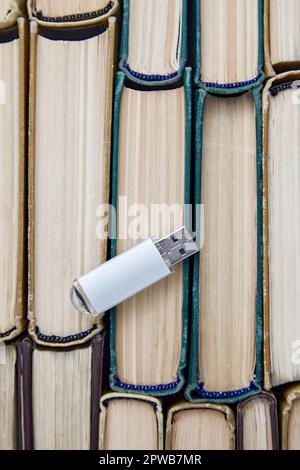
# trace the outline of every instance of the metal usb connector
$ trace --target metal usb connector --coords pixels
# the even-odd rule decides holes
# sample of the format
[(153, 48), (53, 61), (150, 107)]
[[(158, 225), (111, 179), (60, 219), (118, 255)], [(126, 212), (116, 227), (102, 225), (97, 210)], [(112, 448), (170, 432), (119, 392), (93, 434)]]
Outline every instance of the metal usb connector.
[(155, 244), (161, 255), (163, 257), (170, 268), (183, 261), (193, 255), (199, 251), (199, 247), (192, 236), (189, 231), (186, 227), (182, 227), (182, 228), (166, 237), (154, 243)]

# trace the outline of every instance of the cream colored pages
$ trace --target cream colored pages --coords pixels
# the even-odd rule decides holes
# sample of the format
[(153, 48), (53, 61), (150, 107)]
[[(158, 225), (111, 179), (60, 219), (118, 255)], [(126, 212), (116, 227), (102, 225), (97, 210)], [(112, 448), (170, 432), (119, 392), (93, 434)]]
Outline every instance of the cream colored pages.
[(111, 2), (108, 0), (62, 0), (32, 0), (32, 5), (34, 13), (41, 12), (43, 16), (48, 17), (61, 17), (69, 15), (92, 12), (96, 11), (103, 8), (107, 6)]
[(205, 213), (204, 236), (204, 246), (200, 255), (200, 274), (199, 279), (200, 301), (199, 324), (199, 368), (200, 380), (206, 391), (230, 391), (248, 387), (253, 378), (255, 359), (256, 278), (257, 262), (257, 240), (256, 227), (257, 209), (256, 178), (256, 140), (255, 105), (250, 93), (240, 97), (224, 99), (208, 96), (205, 102), (202, 159), (202, 201)]
[(70, 351), (33, 350), (33, 416), (34, 442), (35, 450), (88, 450), (90, 442), (91, 384), (91, 347), (83, 349), (81, 348)]
[(171, 445), (171, 450), (234, 450), (232, 438), (232, 430), (228, 422), (224, 413), (216, 410), (202, 408), (204, 409), (193, 409), (176, 412), (173, 418)]
[(269, 16), (270, 28), (270, 44), (271, 60), (272, 64), (276, 64), (284, 62), (289, 62), (300, 61), (300, 30), (299, 26), (300, 10), (300, 0), (269, 0)]
[(140, 0), (129, 0), (129, 22), (128, 55), (127, 62), (131, 69), (142, 74), (171, 74), (179, 69), (181, 49), (182, 19), (182, 0)]
[(258, 0), (197, 0), (200, 2), (201, 14), (201, 77), (202, 81), (222, 84), (230, 83), (234, 83), (255, 79), (258, 73), (258, 43), (259, 39)]
[[(134, 227), (139, 224), (143, 232), (139, 235), (145, 238), (152, 236), (159, 238), (165, 236), (182, 226), (183, 221), (185, 159), (185, 94), (183, 88), (166, 91), (135, 91), (125, 87), (122, 93), (120, 111), (118, 185), (118, 196), (126, 197), (127, 206), (131, 211), (129, 232), (135, 234)], [(117, 377), (123, 382), (140, 385), (151, 385), (166, 384), (176, 381), (181, 351), (182, 323), (182, 268), (179, 264), (171, 277), (128, 300), (117, 308), (116, 323), (116, 349)], [(139, 242), (126, 236), (126, 218), (119, 221), (118, 235), (126, 239), (118, 240), (117, 247), (119, 254)], [(177, 211), (169, 214), (160, 205), (177, 205)], [(136, 204), (144, 204), (147, 210), (146, 215), (138, 212), (141, 208)], [(160, 217), (156, 209), (162, 209)], [(154, 216), (151, 221), (151, 212)]]
[(274, 386), (300, 379), (300, 366), (297, 352), (300, 335), (300, 291), (299, 287), (300, 277), (300, 213), (299, 209), (300, 191), (300, 106), (293, 100), (297, 96), (295, 90), (287, 90), (270, 99), (269, 117), (268, 180), (269, 228), (269, 305), (270, 327), (270, 341), (272, 372), (272, 385)]
[(123, 399), (113, 399), (108, 402), (105, 421), (104, 438), (104, 450), (154, 450), (158, 449), (158, 425), (156, 411), (152, 403), (136, 399)]
[(250, 401), (243, 407), (243, 450), (273, 450), (272, 430), (271, 421), (271, 416), (270, 401), (263, 398), (258, 398)]
[(300, 450), (300, 399), (298, 398), (293, 401), (292, 407), (290, 413), (288, 428), (288, 450)]
[(107, 137), (106, 133), (109, 120), (106, 109), (111, 90), (109, 80), (111, 64), (108, 63), (108, 29), (102, 35), (83, 41), (54, 41), (38, 36), (37, 54), (35, 180), (35, 239), (34, 262), (34, 311), (38, 327), (43, 334), (50, 335), (68, 336), (90, 328), (93, 322), (93, 318), (85, 318), (71, 306), (69, 294), (73, 280), (78, 276), (90, 271), (106, 258), (106, 242), (100, 239), (105, 234), (97, 234), (97, 206), (108, 202), (108, 187), (109, 157), (107, 153)]
[(19, 125), (20, 113), (19, 90), (19, 39), (0, 44), (0, 165), (1, 169), (0, 175), (0, 276), (2, 287), (2, 294), (0, 298), (0, 333), (5, 333), (15, 327), (15, 316), (18, 304), (17, 293), (17, 279), (18, 273), (17, 266), (19, 222), (18, 224), (19, 200)]
[(5, 346), (0, 346), (1, 350), (0, 352), (1, 356), (0, 371), (0, 450), (12, 450), (16, 449), (16, 402), (15, 404), (16, 396), (15, 371), (16, 355), (15, 346), (11, 345), (5, 347), (5, 352), (1, 349)]

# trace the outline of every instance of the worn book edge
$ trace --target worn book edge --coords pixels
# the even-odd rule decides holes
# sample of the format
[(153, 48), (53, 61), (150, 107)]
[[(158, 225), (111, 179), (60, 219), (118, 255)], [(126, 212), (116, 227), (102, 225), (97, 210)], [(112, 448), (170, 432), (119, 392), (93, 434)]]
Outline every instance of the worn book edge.
[[(256, 317), (256, 359), (255, 374), (252, 382), (247, 389), (232, 392), (228, 391), (217, 393), (213, 392), (208, 396), (209, 392), (206, 392), (205, 397), (199, 396), (198, 389), (198, 344), (199, 316), (201, 312), (199, 314), (199, 256), (194, 256), (193, 288), (192, 286), (193, 298), (192, 307), (190, 350), (189, 361), (188, 384), (185, 391), (185, 396), (188, 401), (197, 402), (232, 403), (240, 401), (248, 397), (259, 393), (261, 390), (263, 358), (263, 316), (262, 305), (263, 285), (262, 287), (263, 265), (262, 238), (263, 238), (262, 225), (262, 194), (261, 190), (262, 172), (262, 136), (261, 129), (262, 125), (261, 106), (261, 86), (250, 90), (256, 109), (256, 143), (257, 165), (257, 274)], [(194, 198), (194, 203), (198, 205), (201, 201), (201, 188), (199, 184), (201, 180), (202, 140), (204, 106), (207, 94), (206, 90), (201, 89), (196, 92), (195, 110), (196, 120), (195, 118), (196, 126), (195, 146), (196, 152), (195, 157), (196, 163), (194, 179), (195, 183)]]
[(8, 331), (0, 333), (0, 340), (9, 341), (17, 336), (24, 331), (26, 324), (26, 292), (27, 278), (25, 270), (26, 264), (25, 260), (26, 240), (25, 222), (26, 204), (26, 190), (25, 186), (27, 154), (27, 103), (28, 81), (28, 73), (27, 69), (29, 45), (28, 42), (28, 24), (24, 17), (22, 17), (23, 12), (22, 8), (23, 2), (13, 2), (13, 9), (6, 19), (0, 21), (0, 30), (4, 32), (8, 29), (15, 26), (18, 30), (19, 44), (19, 63), (20, 67), (19, 72), (20, 104), (19, 121), (19, 189), (18, 212), (18, 243), (17, 270), (18, 274), (17, 281), (17, 297), (15, 319), (15, 326)]
[(231, 439), (230, 437), (232, 451), (235, 449), (235, 441), (236, 443), (235, 432), (236, 426), (235, 421), (235, 417), (234, 413), (230, 407), (226, 405), (222, 404), (204, 403), (188, 403), (183, 401), (183, 402), (177, 404), (170, 407), (168, 411), (166, 425), (166, 431), (165, 446), (166, 450), (170, 450), (171, 448), (172, 433), (173, 421), (174, 415), (178, 412), (188, 410), (214, 410), (223, 413), (230, 429)]
[[(119, 392), (125, 392), (125, 391), (155, 396), (164, 396), (177, 393), (184, 386), (184, 370), (186, 366), (188, 323), (189, 295), (189, 283), (190, 269), (188, 260), (183, 263), (183, 289), (184, 295), (182, 309), (182, 340), (181, 353), (177, 381), (171, 384), (157, 384), (157, 386), (140, 386), (137, 384), (121, 384), (117, 376), (116, 351), (116, 328), (115, 309), (112, 310), (110, 316), (110, 386), (112, 390)], [(119, 133), (119, 114), (122, 91), (126, 78), (124, 72), (118, 72), (116, 78), (113, 125), (114, 142), (113, 149), (112, 172), (112, 205), (117, 208), (117, 189)], [(189, 205), (191, 201), (190, 184), (191, 152), (191, 102), (192, 98), (191, 81), (191, 69), (186, 67), (183, 78), (185, 91), (186, 113), (186, 130), (185, 153), (186, 168), (185, 181), (185, 203)], [(114, 257), (117, 253), (116, 246), (116, 240), (112, 240), (111, 244), (110, 257)], [(179, 81), (178, 86), (181, 86)], [(190, 215), (186, 214), (187, 218)], [(151, 91), (151, 88), (147, 90)]]
[[(85, 332), (76, 333), (66, 341), (58, 341), (62, 339), (55, 336), (46, 337), (41, 333), (38, 332), (34, 311), (34, 266), (35, 259), (34, 250), (34, 232), (35, 228), (34, 219), (34, 214), (35, 206), (34, 202), (35, 194), (34, 186), (35, 164), (35, 125), (36, 103), (35, 97), (36, 93), (36, 68), (37, 44), (39, 28), (44, 28), (35, 21), (31, 21), (30, 26), (30, 52), (29, 107), (29, 148), (28, 152), (29, 156), (28, 171), (29, 176), (28, 189), (29, 218), (28, 237), (29, 251), (28, 266), (29, 272), (28, 277), (29, 281), (28, 290), (28, 313), (29, 325), (28, 330), (30, 335), (34, 340), (38, 344), (50, 347), (70, 347), (87, 342), (104, 329), (104, 322), (98, 317), (93, 328)], [(112, 64), (109, 69), (110, 75), (108, 82), (110, 90), (107, 94), (107, 102), (105, 112), (108, 118), (106, 122), (106, 133), (105, 137), (107, 166), (105, 179), (108, 195), (109, 192), (111, 136), (111, 125), (114, 75), (115, 67), (115, 46), (118, 32), (116, 16), (115, 17), (99, 18), (96, 23), (107, 26), (109, 33), (109, 54), (108, 61)], [(47, 23), (47, 29), (53, 30), (52, 25)]]
[(108, 393), (102, 396), (100, 403), (100, 408), (99, 441), (99, 449), (102, 450), (104, 449), (104, 441), (106, 418), (106, 412), (107, 402), (111, 400), (118, 399), (122, 399), (137, 400), (149, 403), (154, 407), (156, 415), (157, 421), (158, 440), (157, 445), (158, 450), (164, 450), (164, 441), (163, 418), (162, 405), (159, 399), (153, 397), (137, 395), (132, 393), (123, 393), (119, 392), (117, 393)]

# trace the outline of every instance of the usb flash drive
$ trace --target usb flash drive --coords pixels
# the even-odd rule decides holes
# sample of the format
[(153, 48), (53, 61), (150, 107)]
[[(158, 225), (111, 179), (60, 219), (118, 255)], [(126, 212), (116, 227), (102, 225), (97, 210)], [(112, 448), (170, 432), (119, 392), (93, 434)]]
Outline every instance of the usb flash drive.
[(149, 239), (140, 243), (134, 247), (101, 265), (89, 273), (75, 280), (71, 289), (71, 303), (80, 312), (87, 315), (100, 315), (152, 285), (172, 274), (175, 265), (193, 255), (199, 251), (199, 247), (186, 227), (182, 228), (162, 240)]

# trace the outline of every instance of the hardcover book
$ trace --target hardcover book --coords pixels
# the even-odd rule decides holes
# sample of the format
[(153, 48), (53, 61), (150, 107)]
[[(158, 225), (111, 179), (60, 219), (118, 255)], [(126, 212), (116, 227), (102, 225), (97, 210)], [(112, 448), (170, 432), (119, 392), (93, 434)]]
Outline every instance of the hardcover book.
[(274, 395), (264, 392), (259, 395), (253, 396), (238, 404), (236, 414), (232, 408), (224, 404), (208, 403), (192, 403), (182, 402), (171, 406), (167, 415), (166, 430), (166, 441), (165, 446), (166, 450), (236, 450), (278, 450), (279, 446), (277, 411), (277, 403)]
[(99, 404), (102, 386), (103, 347), (104, 342), (103, 335), (96, 335), (90, 344), (74, 349), (60, 349), (46, 348), (36, 345), (29, 339), (24, 339), (20, 347), (20, 353), (22, 358), (21, 383), (21, 389), (20, 393), (22, 406), (19, 418), (22, 431), (22, 449), (27, 450), (98, 450), (99, 428)]
[(263, 166), (264, 176), (263, 180), (264, 186), (264, 378), (264, 384), (266, 389), (287, 383), (300, 380), (299, 342), (300, 334), (300, 321), (299, 314), (300, 302), (299, 281), (300, 277), (299, 270), (300, 225), (299, 204), (300, 191), (299, 184), (300, 173), (299, 160), (300, 140), (299, 127), (300, 119), (299, 96), (299, 83), (300, 75), (299, 70), (278, 75), (267, 82), (264, 91), (263, 105), (264, 113), (264, 162)]
[(204, 243), (199, 257), (194, 258), (193, 303), (189, 373), (189, 382), (186, 392), (186, 399), (195, 401), (235, 402), (259, 392), (262, 376), (262, 211), (261, 101), (260, 87), (239, 96), (223, 98), (211, 95), (203, 90), (196, 91), (196, 139), (195, 202), (204, 204)]
[(100, 406), (100, 421), (99, 446), (100, 450), (162, 450), (164, 445), (163, 438), (163, 418), (162, 409), (160, 401), (154, 398), (132, 394), (118, 393), (109, 393), (102, 396)]
[[(112, 256), (129, 248), (138, 242), (138, 238), (164, 237), (182, 226), (184, 222), (184, 205), (190, 203), (190, 140), (191, 98), (190, 79), (191, 71), (187, 69), (184, 75), (184, 85), (180, 82), (175, 86), (163, 89), (147, 88), (139, 89), (125, 81), (125, 76), (121, 72), (117, 76), (114, 123), (113, 204), (124, 217), (119, 219), (117, 229), (117, 243), (112, 243)], [(166, 395), (175, 393), (182, 388), (184, 382), (183, 371), (186, 364), (186, 349), (189, 288), (189, 262), (177, 266), (173, 275), (120, 305), (111, 314), (111, 336), (110, 385), (113, 390), (145, 393), (151, 395)], [(130, 238), (127, 232), (126, 209), (119, 203), (126, 198), (126, 208), (140, 209), (142, 205), (144, 210), (139, 217), (138, 226), (142, 229), (132, 232), (136, 235)], [(153, 211), (159, 209), (158, 218), (153, 219)], [(170, 207), (173, 212), (168, 214), (163, 210)]]
[(264, 392), (259, 395), (249, 398), (243, 402), (239, 403), (237, 407), (237, 446), (239, 450), (279, 450), (279, 441), (277, 411), (277, 402), (274, 395), (266, 392)]
[(8, 341), (19, 335), (24, 329), (26, 325), (25, 288), (26, 283), (25, 262), (25, 205), (26, 137), (27, 131), (26, 108), (27, 98), (26, 94), (27, 86), (27, 26), (23, 15), (21, 2), (5, 1), (0, 4), (0, 157), (1, 161), (0, 184), (0, 241), (0, 275), (3, 292), (0, 301), (0, 341)]
[(109, 15), (116, 11), (117, 3), (111, 1), (112, 7), (107, 13), (102, 0), (87, 2), (84, 7), (94, 8), (98, 5), (98, 14), (83, 15), (87, 20), (82, 22), (82, 3), (79, 11), (75, 9), (79, 2), (44, 2), (40, 0), (29, 4), (32, 17), (31, 26), (30, 85), (29, 201), (29, 331), (34, 340), (40, 344), (54, 346), (70, 346), (87, 341), (102, 329), (102, 323), (99, 318), (83, 317), (70, 305), (69, 292), (74, 279), (107, 259), (107, 236), (104, 230), (98, 233), (97, 224), (97, 207), (109, 203), (112, 96), (116, 31), (116, 18)]
[(231, 408), (225, 405), (208, 403), (194, 404), (182, 402), (171, 407), (167, 415), (166, 434), (166, 450), (172, 451), (179, 450), (235, 450), (235, 415)]

